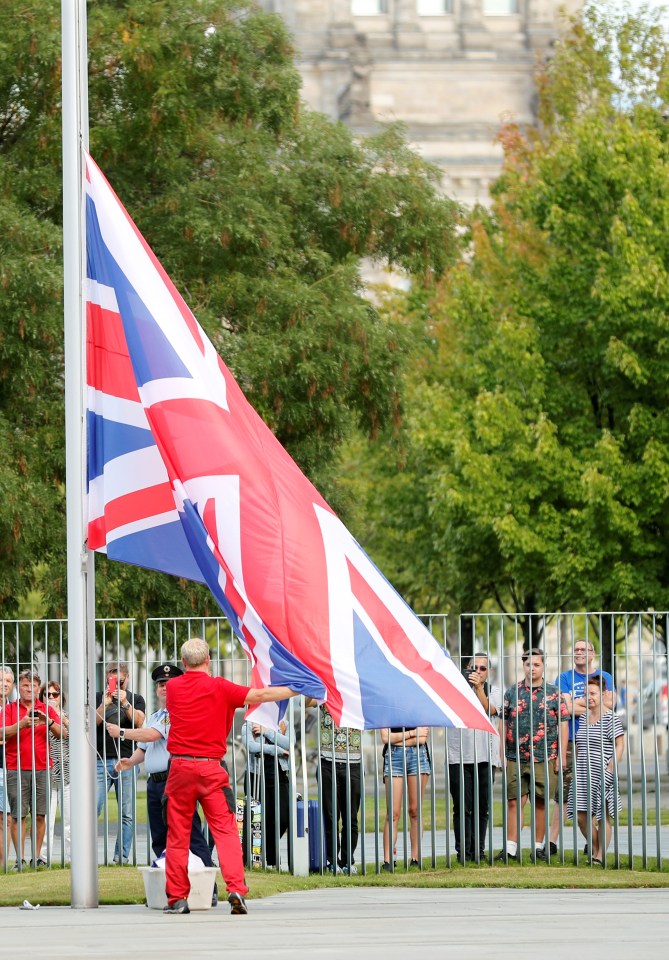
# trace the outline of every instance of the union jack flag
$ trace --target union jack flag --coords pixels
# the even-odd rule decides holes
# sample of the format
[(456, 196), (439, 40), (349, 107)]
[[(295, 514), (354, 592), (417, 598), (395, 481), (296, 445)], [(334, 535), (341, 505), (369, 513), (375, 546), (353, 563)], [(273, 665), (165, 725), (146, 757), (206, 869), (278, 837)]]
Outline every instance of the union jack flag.
[[(284, 684), (326, 703), (338, 725), (370, 729), (388, 726), (449, 725), (492, 730), (472, 690), (437, 642), (386, 580), (254, 410), (93, 160), (86, 154), (88, 469), (88, 547), (113, 559), (206, 583), (232, 624), (253, 665), (253, 684)], [(262, 721), (275, 723), (277, 715), (266, 712)]]

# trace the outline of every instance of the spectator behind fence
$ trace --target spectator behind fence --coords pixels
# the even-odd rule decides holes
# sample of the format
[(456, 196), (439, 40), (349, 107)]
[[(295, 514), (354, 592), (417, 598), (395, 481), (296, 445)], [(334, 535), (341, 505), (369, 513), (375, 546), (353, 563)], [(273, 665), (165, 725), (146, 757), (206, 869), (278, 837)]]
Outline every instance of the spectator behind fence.
[[(358, 817), (361, 798), (361, 730), (354, 728), (343, 728), (336, 725), (326, 706), (322, 704), (319, 708), (320, 732), (320, 769), (327, 865), (330, 872), (335, 873), (339, 870), (347, 874), (357, 874), (354, 855), (359, 837)], [(335, 796), (333, 805), (333, 788)]]
[[(108, 735), (115, 740), (130, 741), (139, 744), (130, 757), (121, 757), (117, 762), (115, 768), (118, 773), (129, 770), (144, 762), (147, 775), (147, 808), (152, 848), (156, 858), (160, 857), (167, 845), (167, 827), (164, 806), (164, 795), (168, 774), (170, 758), (166, 744), (170, 727), (170, 720), (166, 705), (168, 681), (183, 674), (183, 670), (174, 664), (166, 663), (155, 668), (150, 675), (154, 681), (158, 708), (141, 728), (125, 729), (110, 723), (106, 725)], [(206, 867), (213, 867), (211, 852), (203, 834), (201, 821), (197, 809), (193, 813), (190, 842), (190, 851), (200, 858)], [(218, 899), (217, 885), (213, 887), (212, 906), (216, 906)]]
[[(387, 728), (380, 730), (383, 744), (383, 777), (386, 788), (386, 817), (383, 836), (384, 856), (383, 870), (392, 871), (395, 861), (391, 864), (391, 853), (395, 854), (399, 818), (402, 808), (404, 777), (406, 772), (408, 799), (408, 812), (410, 827), (411, 866), (420, 867), (419, 815), (424, 792), (431, 769), (431, 762), (427, 745), (429, 727), (411, 728)], [(392, 819), (392, 843), (390, 836), (390, 823)]]
[(69, 722), (63, 707), (61, 686), (55, 681), (51, 681), (40, 688), (40, 700), (48, 705), (60, 718), (63, 736), (57, 736), (50, 730), (49, 735), (49, 750), (52, 761), (48, 832), (47, 858), (50, 863), (53, 858), (53, 847), (57, 806), (61, 807), (61, 827), (64, 862), (70, 862), (70, 782), (69, 759)]
[[(242, 726), (242, 741), (246, 747), (249, 759), (250, 792), (253, 799), (262, 801), (262, 816), (264, 827), (265, 857), (267, 865), (278, 866), (279, 862), (278, 840), (287, 832), (289, 824), (289, 740), (286, 721), (281, 720), (278, 732), (249, 721)], [(244, 854), (246, 857), (251, 808), (250, 801), (245, 804), (244, 837)]]
[(127, 664), (120, 662), (111, 662), (107, 665), (105, 690), (96, 695), (97, 721), (97, 817), (101, 813), (106, 796), (113, 784), (120, 813), (114, 855), (114, 863), (128, 863), (133, 837), (133, 805), (135, 786), (134, 768), (119, 772), (115, 769), (117, 761), (122, 758), (128, 758), (132, 753), (132, 745), (130, 741), (112, 739), (106, 731), (104, 723), (112, 723), (125, 730), (138, 728), (143, 725), (145, 717), (145, 702), (142, 697), (127, 690), (129, 674)]
[[(569, 739), (565, 765), (562, 769), (562, 793), (560, 797), (560, 785), (558, 780), (554, 797), (555, 803), (552, 814), (550, 833), (550, 853), (555, 856), (558, 851), (557, 846), (561, 817), (563, 820), (573, 775), (573, 741), (579, 727), (580, 717), (587, 711), (586, 688), (589, 678), (595, 674), (595, 649), (593, 643), (583, 639), (575, 641), (573, 649), (573, 667), (561, 673), (556, 679), (556, 685), (562, 694), (570, 714), (569, 725)], [(614, 688), (613, 678), (606, 671), (599, 671), (604, 678), (609, 707), (613, 706), (612, 700)]]
[(614, 714), (608, 703), (606, 683), (602, 675), (595, 674), (587, 680), (587, 714), (582, 717), (575, 739), (575, 754), (574, 779), (571, 786), (568, 804), (568, 815), (572, 818), (577, 813), (578, 824), (582, 834), (588, 841), (588, 820), (592, 822), (592, 862), (600, 865), (611, 838), (613, 819), (621, 809), (622, 801), (615, 782), (614, 765), (621, 763), (624, 747), (624, 731), (620, 718)]
[(19, 674), (18, 683), (19, 701), (6, 705), (2, 715), (2, 725), (4, 734), (8, 800), (10, 808), (12, 841), (16, 852), (17, 860), (14, 869), (21, 869), (26, 865), (24, 857), (26, 816), (31, 811), (32, 829), (32, 866), (47, 866), (40, 856), (46, 828), (47, 784), (47, 771), (51, 764), (47, 743), (47, 731), (58, 737), (68, 734), (61, 726), (58, 714), (38, 699), (40, 680), (38, 674), (30, 670), (24, 670)]
[(558, 727), (561, 722), (562, 763), (564, 767), (568, 738), (568, 710), (556, 686), (544, 682), (544, 651), (534, 649), (521, 655), (525, 678), (505, 691), (503, 707), (503, 736), (505, 747), (507, 778), (507, 834), (505, 848), (497, 854), (496, 860), (517, 859), (518, 837), (518, 800), (520, 799), (521, 830), (524, 824), (524, 812), (528, 799), (535, 805), (535, 849), (532, 853), (532, 858), (546, 859), (544, 840), (546, 829), (546, 807), (554, 791), (558, 765)]
[[(7, 828), (7, 816), (9, 812), (9, 806), (6, 793), (6, 786), (4, 772), (5, 765), (4, 754), (4, 739), (0, 744), (0, 867), (4, 867), (5, 859), (5, 840), (9, 835)], [(0, 716), (4, 710), (6, 704), (10, 702), (14, 680), (13, 671), (8, 667), (3, 667), (0, 686)]]
[[(477, 862), (484, 858), (490, 806), (490, 785), (494, 780), (496, 770), (500, 765), (500, 738), (482, 731), (464, 730), (449, 727), (446, 731), (447, 740), (449, 789), (453, 804), (453, 826), (457, 858), (462, 864), (468, 860)], [(489, 661), (486, 653), (476, 653), (463, 672), (488, 716), (492, 718), (499, 716), (502, 706), (501, 690), (489, 682)], [(476, 797), (478, 801), (478, 841), (476, 835)], [(464, 833), (464, 852), (461, 845)]]
[[(337, 726), (325, 704), (320, 704), (319, 709), (321, 794), (323, 806), (323, 819), (326, 847), (327, 869), (332, 873), (357, 874), (354, 855), (357, 846), (359, 834), (358, 816), (361, 799), (361, 750), (362, 734), (358, 728), (345, 728)], [(307, 697), (305, 704), (307, 708), (319, 705), (315, 699)]]

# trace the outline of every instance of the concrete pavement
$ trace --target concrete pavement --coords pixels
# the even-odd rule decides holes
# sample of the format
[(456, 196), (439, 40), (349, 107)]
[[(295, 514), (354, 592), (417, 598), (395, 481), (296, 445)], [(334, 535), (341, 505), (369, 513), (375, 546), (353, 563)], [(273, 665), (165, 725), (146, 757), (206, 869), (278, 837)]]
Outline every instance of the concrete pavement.
[(213, 910), (184, 917), (169, 916), (137, 906), (104, 907), (86, 912), (54, 907), (32, 912), (11, 908), (0, 909), (0, 940), (4, 954), (16, 960), (32, 960), (38, 952), (53, 960), (77, 960), (94, 956), (97, 960), (115, 960), (122, 956), (156, 956), (163, 960), (236, 956), (249, 960), (269, 957), (273, 960), (343, 958), (347, 960), (406, 960), (410, 957), (470, 960), (488, 956), (521, 960), (576, 950), (591, 960), (629, 960), (640, 956), (647, 960), (665, 960), (669, 933), (669, 896), (666, 890), (537, 890), (352, 888), (292, 893), (249, 902), (249, 916), (231, 917), (226, 903)]

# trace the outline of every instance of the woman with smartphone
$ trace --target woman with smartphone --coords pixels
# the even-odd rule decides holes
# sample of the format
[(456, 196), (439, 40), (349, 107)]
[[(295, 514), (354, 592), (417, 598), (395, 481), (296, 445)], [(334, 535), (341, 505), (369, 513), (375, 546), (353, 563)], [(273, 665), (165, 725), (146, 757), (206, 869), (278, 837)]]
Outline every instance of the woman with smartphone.
[(64, 710), (63, 697), (60, 685), (57, 681), (51, 681), (40, 688), (39, 699), (52, 709), (60, 717), (60, 733), (57, 737), (51, 729), (49, 733), (49, 751), (52, 762), (50, 781), (51, 786), (48, 825), (47, 859), (50, 863), (53, 858), (53, 846), (57, 806), (60, 807), (61, 816), (62, 848), (63, 863), (70, 863), (70, 786), (69, 763), (69, 720)]

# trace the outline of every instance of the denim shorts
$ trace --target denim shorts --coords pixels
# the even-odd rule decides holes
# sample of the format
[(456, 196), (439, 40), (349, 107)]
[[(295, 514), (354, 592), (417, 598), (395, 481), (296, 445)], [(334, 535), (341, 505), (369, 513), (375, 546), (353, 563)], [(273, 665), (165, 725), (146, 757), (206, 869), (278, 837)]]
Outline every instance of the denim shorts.
[[(431, 771), (430, 759), (426, 744), (422, 744), (417, 748), (413, 746), (404, 746), (400, 744), (390, 746), (384, 757), (383, 766), (383, 775), (384, 779), (388, 777), (389, 767), (389, 756), (392, 760), (392, 777), (402, 777), (406, 771), (407, 776), (416, 776), (418, 772), (429, 775)], [(420, 772), (418, 769), (420, 764)]]

